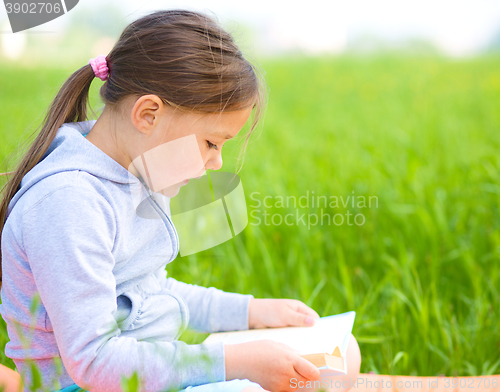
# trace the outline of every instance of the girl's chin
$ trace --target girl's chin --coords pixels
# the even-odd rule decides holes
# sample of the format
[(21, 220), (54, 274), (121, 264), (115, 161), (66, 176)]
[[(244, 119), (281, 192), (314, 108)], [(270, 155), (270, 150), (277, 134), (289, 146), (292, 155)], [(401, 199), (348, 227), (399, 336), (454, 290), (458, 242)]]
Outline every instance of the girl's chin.
[(184, 183), (179, 183), (163, 189), (162, 188), (161, 193), (165, 196), (171, 198), (175, 196), (179, 193), (181, 185), (182, 186), (186, 184)]

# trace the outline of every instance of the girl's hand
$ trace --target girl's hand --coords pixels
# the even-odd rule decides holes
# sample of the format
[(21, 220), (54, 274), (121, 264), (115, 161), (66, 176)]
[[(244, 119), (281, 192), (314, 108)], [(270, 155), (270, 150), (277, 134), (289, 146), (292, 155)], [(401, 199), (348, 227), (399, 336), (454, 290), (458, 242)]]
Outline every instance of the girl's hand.
[(248, 379), (261, 385), (265, 390), (275, 392), (292, 392), (297, 390), (297, 384), (305, 384), (308, 382), (314, 382), (320, 378), (320, 370), (309, 361), (301, 357), (296, 351), (286, 344), (266, 339), (236, 344), (230, 344), (224, 345), (225, 357), (226, 380), (239, 379)]
[(314, 319), (320, 318), (317, 312), (299, 300), (291, 299), (269, 299), (251, 298), (249, 305), (249, 329), (256, 328), (295, 326), (310, 326), (314, 325)]

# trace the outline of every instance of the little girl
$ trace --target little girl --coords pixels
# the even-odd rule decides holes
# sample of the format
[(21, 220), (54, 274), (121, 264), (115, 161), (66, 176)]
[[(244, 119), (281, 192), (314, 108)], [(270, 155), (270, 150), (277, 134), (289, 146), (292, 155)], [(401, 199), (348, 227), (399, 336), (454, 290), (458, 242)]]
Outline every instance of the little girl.
[[(265, 101), (265, 88), (255, 69), (242, 55), (231, 36), (206, 15), (186, 10), (156, 11), (128, 25), (109, 54), (96, 57), (69, 77), (52, 103), (39, 134), (4, 188), (0, 212), (2, 279), (0, 311), (7, 325), (10, 340), (4, 349), (23, 377), (26, 392), (35, 381), (30, 363), (34, 363), (41, 373), (42, 384), (54, 390), (105, 392), (121, 391), (121, 380), (137, 371), (143, 391), (191, 390), (191, 392), (292, 391), (291, 379), (301, 383), (319, 378), (319, 370), (288, 346), (267, 340), (225, 346), (221, 343), (189, 345), (177, 339), (187, 327), (202, 332), (241, 330), (253, 328), (313, 325), (318, 313), (300, 301), (291, 299), (257, 299), (252, 296), (184, 283), (166, 276), (166, 265), (175, 259), (179, 250), (179, 239), (170, 217), (168, 202), (190, 178), (198, 178), (208, 169), (217, 170), (222, 166), (221, 149), (225, 141), (237, 135), (255, 108), (256, 115), (246, 141), (258, 121)], [(87, 119), (88, 90), (95, 76), (105, 81), (99, 92), (106, 106), (97, 121)], [(175, 140), (183, 142), (180, 152), (195, 151), (192, 155), (177, 153), (158, 155), (153, 167), (145, 165), (144, 154)], [(160, 193), (151, 189), (151, 171), (161, 172), (162, 167), (175, 170), (175, 181), (163, 181)], [(352, 336), (348, 354), (351, 379), (359, 373), (359, 351)], [(158, 219), (140, 217), (136, 208), (145, 199)], [(39, 303), (33, 316), (29, 307), (38, 297)], [(30, 345), (22, 343), (28, 335)]]

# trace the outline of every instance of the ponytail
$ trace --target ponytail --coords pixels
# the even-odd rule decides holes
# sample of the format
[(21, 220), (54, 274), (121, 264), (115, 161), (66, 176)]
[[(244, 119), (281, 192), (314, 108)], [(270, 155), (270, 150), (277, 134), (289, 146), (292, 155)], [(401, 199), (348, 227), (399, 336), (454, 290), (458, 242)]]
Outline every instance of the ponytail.
[[(15, 170), (9, 173), (0, 173), (0, 175), (11, 175), (5, 185), (1, 188), (0, 193), (1, 198), (0, 205), (0, 239), (7, 217), (7, 213), (9, 204), (17, 191), (19, 190), (22, 179), (41, 159), (47, 150), (56, 135), (58, 130), (64, 123), (86, 121), (87, 119), (87, 109), (89, 90), (91, 83), (95, 76), (94, 72), (90, 64), (82, 67), (70, 76), (63, 85), (51, 104), (43, 121), (41, 130), (18, 166)], [(2, 266), (1, 243), (0, 244), (0, 290), (2, 283)]]

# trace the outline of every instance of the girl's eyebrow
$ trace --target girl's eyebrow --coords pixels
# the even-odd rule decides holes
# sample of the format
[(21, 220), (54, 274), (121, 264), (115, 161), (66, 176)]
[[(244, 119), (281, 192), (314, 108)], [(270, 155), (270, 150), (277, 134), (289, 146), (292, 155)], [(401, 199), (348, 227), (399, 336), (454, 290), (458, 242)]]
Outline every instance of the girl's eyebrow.
[(212, 135), (226, 139), (230, 139), (234, 137), (232, 136), (227, 133), (223, 132), (216, 131), (212, 133)]

